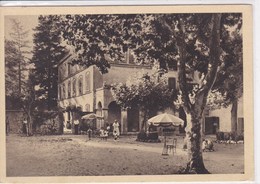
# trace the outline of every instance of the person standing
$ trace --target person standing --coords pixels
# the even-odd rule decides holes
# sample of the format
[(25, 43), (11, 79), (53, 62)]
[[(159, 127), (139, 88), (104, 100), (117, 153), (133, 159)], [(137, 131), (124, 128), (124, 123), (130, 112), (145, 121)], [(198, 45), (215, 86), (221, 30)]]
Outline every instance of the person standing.
[(106, 125), (106, 130), (108, 133), (109, 134), (111, 130), (110, 124), (108, 122)]
[(77, 118), (74, 122), (75, 134), (78, 135), (79, 131), (79, 120)]
[(25, 126), (25, 132), (28, 137), (29, 135), (29, 128), (27, 118), (24, 118), (23, 123), (24, 128)]
[(114, 139), (117, 140), (120, 134), (119, 126), (120, 126), (117, 120), (115, 120), (112, 126), (113, 126), (113, 131)]
[(89, 140), (91, 140), (92, 134), (92, 130), (90, 126), (89, 127), (87, 131), (88, 139)]

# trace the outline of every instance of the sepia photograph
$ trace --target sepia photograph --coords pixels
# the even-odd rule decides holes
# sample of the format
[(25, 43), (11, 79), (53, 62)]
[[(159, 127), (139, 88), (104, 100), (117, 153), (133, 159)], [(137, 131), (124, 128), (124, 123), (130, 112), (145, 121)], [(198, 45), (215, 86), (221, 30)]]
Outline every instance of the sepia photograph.
[(1, 8), (1, 56), (3, 63), (1, 67), (4, 82), (2, 90), (4, 110), (1, 145), (4, 149), (1, 158), (2, 177), (8, 182), (33, 181), (49, 182), (106, 181), (213, 181), (230, 180), (237, 181), (252, 180), (254, 175), (253, 133), (252, 54), (252, 10), (250, 5), (196, 6), (149, 6), (65, 7), (53, 8), (49, 7)]

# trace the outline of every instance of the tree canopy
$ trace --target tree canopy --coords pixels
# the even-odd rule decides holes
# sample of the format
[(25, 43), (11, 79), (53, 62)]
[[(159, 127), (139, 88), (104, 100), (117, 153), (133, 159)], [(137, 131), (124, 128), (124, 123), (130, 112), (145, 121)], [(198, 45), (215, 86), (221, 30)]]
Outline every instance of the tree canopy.
[(175, 90), (169, 88), (167, 79), (165, 76), (161, 76), (161, 74), (157, 72), (150, 74), (141, 72), (130, 77), (126, 83), (121, 83), (117, 84), (112, 87), (114, 97), (117, 103), (124, 109), (131, 108), (137, 105), (144, 113), (144, 119), (142, 127), (143, 129), (148, 117), (154, 116), (156, 112), (160, 110), (162, 111), (169, 107), (173, 107), (173, 102), (177, 96), (177, 92), (172, 92)]
[[(58, 16), (47, 15), (49, 16), (39, 16), (38, 19), (39, 22), (37, 27), (34, 29), (35, 33), (33, 43), (34, 41), (33, 56), (31, 62), (34, 66), (34, 70), (33, 74), (34, 76), (33, 81), (33, 85), (36, 86), (36, 96), (39, 102), (41, 100), (41, 108), (50, 109), (48, 110), (55, 108), (57, 105), (58, 71), (57, 67), (58, 63), (64, 56), (66, 52), (64, 46), (62, 46), (61, 41), (60, 31), (58, 23)], [(43, 104), (45, 104), (45, 108)]]
[(12, 25), (12, 29), (9, 34), (10, 34), (10, 38), (8, 39), (5, 38), (5, 78), (6, 102), (7, 108), (16, 109), (22, 108), (20, 103), (17, 103), (17, 99), (24, 91), (28, 76), (28, 56), (27, 58), (28, 52), (28, 30), (25, 30), (22, 24), (18, 20), (14, 19), (9, 19)]
[[(167, 70), (173, 64), (178, 62), (178, 79), (180, 92), (187, 118), (186, 137), (188, 141), (188, 163), (185, 172), (190, 173), (208, 173), (203, 163), (201, 148), (201, 122), (206, 105), (208, 95), (218, 78), (221, 78), (219, 73), (222, 67), (228, 65), (229, 61), (228, 57), (230, 53), (228, 52), (229, 46), (224, 43), (232, 37), (231, 31), (241, 31), (242, 23), (240, 13), (206, 13), (200, 14), (194, 13), (190, 14), (147, 14), (107, 15), (68, 15), (62, 17), (61, 23), (64, 27), (63, 37), (68, 43), (72, 45), (77, 56), (75, 62), (88, 66), (93, 65), (98, 66), (102, 72), (106, 72), (109, 65), (109, 59), (120, 59), (122, 53), (126, 48), (130, 48), (134, 51), (137, 63), (159, 63), (160, 67)], [(238, 55), (238, 49), (233, 53)], [(225, 73), (233, 72), (231, 69)], [(231, 86), (230, 82), (227, 86)], [(215, 85), (216, 88), (220, 85)]]

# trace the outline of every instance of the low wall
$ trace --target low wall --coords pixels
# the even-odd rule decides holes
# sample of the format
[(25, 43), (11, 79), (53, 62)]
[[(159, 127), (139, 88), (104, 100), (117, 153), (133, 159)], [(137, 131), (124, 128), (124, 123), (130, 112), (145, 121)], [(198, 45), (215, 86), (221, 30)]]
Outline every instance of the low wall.
[(26, 117), (23, 111), (19, 110), (6, 110), (6, 120), (8, 116), (9, 122), (9, 124), (10, 128), (9, 133), (19, 133), (19, 132), (22, 128), (22, 122), (24, 118), (25, 117)]

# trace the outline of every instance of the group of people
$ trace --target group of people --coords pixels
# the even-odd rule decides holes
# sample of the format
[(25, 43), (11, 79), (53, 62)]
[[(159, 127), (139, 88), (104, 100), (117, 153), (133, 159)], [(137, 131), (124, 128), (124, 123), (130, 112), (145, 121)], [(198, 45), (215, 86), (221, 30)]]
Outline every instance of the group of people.
[[(120, 134), (120, 125), (118, 121), (116, 119), (112, 125), (113, 129), (112, 129), (114, 140), (117, 140), (119, 138)], [(111, 128), (110, 124), (107, 124), (106, 130), (103, 126), (100, 131), (100, 135), (101, 139), (105, 139), (106, 140), (109, 134), (110, 131), (111, 133)]]
[[(101, 139), (107, 140), (108, 136), (109, 136), (109, 132), (111, 132), (111, 129), (113, 133), (114, 140), (117, 140), (119, 138), (120, 134), (120, 125), (118, 121), (116, 119), (112, 125), (112, 126), (112, 130), (110, 125), (111, 124), (107, 124), (105, 129), (103, 126), (100, 130), (100, 134), (99, 134)], [(87, 131), (88, 139), (91, 140), (91, 138), (93, 130), (92, 130), (90, 126), (89, 129)]]

